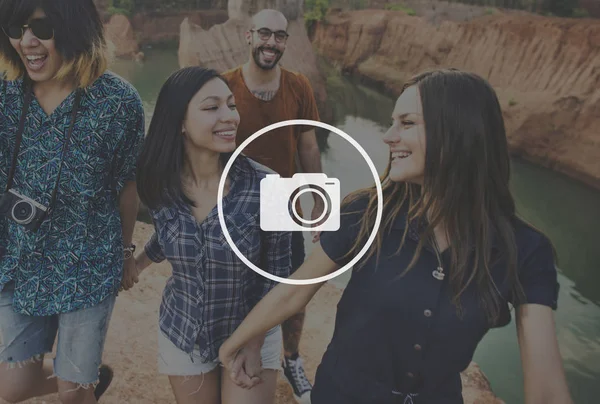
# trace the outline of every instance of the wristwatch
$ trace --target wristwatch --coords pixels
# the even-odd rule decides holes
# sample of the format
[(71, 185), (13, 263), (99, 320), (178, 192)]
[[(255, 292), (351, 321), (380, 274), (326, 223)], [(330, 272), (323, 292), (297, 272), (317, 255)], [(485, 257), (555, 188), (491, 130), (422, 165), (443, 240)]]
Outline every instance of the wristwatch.
[(124, 247), (124, 261), (133, 257), (133, 254), (136, 248), (135, 244), (132, 244), (128, 247)]

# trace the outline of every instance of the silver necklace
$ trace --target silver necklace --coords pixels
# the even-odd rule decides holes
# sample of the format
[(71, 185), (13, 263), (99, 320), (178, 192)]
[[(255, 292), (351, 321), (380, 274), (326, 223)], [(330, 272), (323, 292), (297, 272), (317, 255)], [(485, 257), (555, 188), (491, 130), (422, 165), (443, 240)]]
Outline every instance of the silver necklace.
[(444, 271), (441, 260), (437, 241), (435, 238), (435, 233), (432, 238), (433, 240), (433, 244), (437, 259), (438, 263), (438, 265), (436, 269), (432, 271), (432, 275), (435, 279), (440, 280), (440, 281), (444, 279), (445, 275), (443, 271)]

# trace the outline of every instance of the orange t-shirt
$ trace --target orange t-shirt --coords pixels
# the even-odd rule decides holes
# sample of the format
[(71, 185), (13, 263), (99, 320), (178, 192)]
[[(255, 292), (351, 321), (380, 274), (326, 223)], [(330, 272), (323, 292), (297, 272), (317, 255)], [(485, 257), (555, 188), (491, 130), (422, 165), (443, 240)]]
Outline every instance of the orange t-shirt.
[[(222, 74), (234, 95), (240, 118), (236, 142), (238, 147), (248, 138), (258, 131), (271, 124), (292, 119), (306, 119), (319, 121), (319, 115), (313, 92), (308, 80), (304, 75), (281, 68), (280, 86), (272, 100), (264, 101), (254, 96), (247, 87), (242, 72), (242, 67), (240, 66)], [(288, 125), (268, 132), (260, 136), (245, 147), (242, 153), (277, 172), (282, 178), (291, 178), (296, 172), (296, 156), (299, 134), (305, 131), (317, 128), (313, 126)]]

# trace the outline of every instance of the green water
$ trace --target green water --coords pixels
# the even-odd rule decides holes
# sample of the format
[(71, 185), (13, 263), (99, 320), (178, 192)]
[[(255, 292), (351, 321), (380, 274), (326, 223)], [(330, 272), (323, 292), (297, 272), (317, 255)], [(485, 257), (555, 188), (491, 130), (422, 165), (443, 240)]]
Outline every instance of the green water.
[[(521, 215), (548, 234), (556, 246), (559, 258), (561, 292), (559, 298), (559, 308), (556, 314), (557, 334), (571, 392), (576, 403), (599, 403), (600, 391), (600, 272), (600, 249), (597, 244), (600, 239), (600, 193), (554, 172), (520, 161), (513, 161), (512, 187)], [(384, 168), (387, 156), (381, 137), (387, 125), (394, 100), (339, 76), (331, 75), (328, 79), (328, 100), (334, 108), (334, 125), (353, 137), (365, 150), (379, 173)], [(480, 344), (474, 358), (491, 381), (493, 390), (508, 404), (523, 403), (522, 375), (514, 320), (509, 326), (490, 332)], [(146, 62), (117, 61), (113, 70), (134, 84), (143, 99), (149, 122), (160, 87), (169, 74), (178, 67), (176, 50), (170, 49), (146, 50)], [(342, 196), (357, 188), (369, 185), (374, 181), (368, 166), (357, 150), (336, 134), (328, 137), (328, 150), (323, 157), (324, 173), (340, 180)], [(348, 277), (346, 273), (331, 281), (343, 285)]]

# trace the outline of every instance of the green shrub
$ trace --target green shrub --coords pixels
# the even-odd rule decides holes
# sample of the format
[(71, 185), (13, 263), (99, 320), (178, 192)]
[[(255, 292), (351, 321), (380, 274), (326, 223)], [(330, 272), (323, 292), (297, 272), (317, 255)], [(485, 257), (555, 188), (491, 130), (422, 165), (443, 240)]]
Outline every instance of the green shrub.
[(576, 18), (589, 18), (590, 16), (589, 12), (585, 9), (581, 8), (575, 8), (573, 11), (573, 17)]
[(416, 14), (415, 10), (409, 7), (405, 6), (401, 4), (391, 4), (389, 3), (385, 5), (385, 9), (387, 10), (394, 11), (402, 11), (411, 16), (415, 16)]
[(128, 17), (131, 17), (134, 11), (135, 5), (133, 0), (108, 0), (108, 7), (107, 11), (111, 16), (115, 14), (122, 14)]
[(559, 17), (572, 17), (574, 12), (578, 5), (578, 0), (546, 0), (543, 4), (543, 10), (552, 14)]
[(367, 0), (349, 0), (349, 5), (350, 9), (355, 10), (361, 10), (367, 8), (368, 4), (367, 5)]
[(326, 14), (329, 7), (329, 0), (306, 0), (304, 7), (305, 11), (304, 16), (305, 23), (307, 28), (310, 29), (313, 24), (317, 21), (322, 21)]
[(110, 16), (117, 14), (121, 14), (127, 16), (128, 18), (131, 17), (131, 13), (127, 10), (122, 8), (112, 7), (112, 6), (108, 8), (107, 11)]

